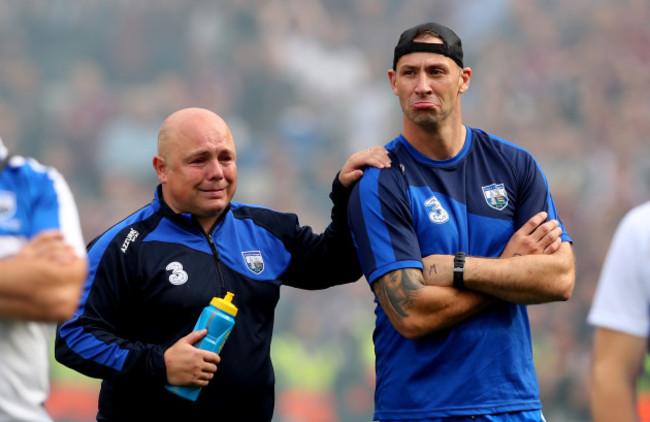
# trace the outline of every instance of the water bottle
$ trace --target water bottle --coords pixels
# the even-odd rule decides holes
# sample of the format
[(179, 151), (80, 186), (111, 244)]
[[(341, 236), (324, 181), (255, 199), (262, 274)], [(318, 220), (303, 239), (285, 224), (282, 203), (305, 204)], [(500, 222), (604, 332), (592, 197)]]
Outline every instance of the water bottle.
[[(204, 308), (193, 330), (196, 331), (207, 328), (208, 330), (205, 336), (193, 345), (201, 349), (219, 353), (221, 350), (233, 327), (235, 322), (234, 318), (238, 310), (236, 306), (232, 303), (233, 293), (228, 292), (224, 298), (213, 297), (209, 305)], [(195, 402), (200, 392), (201, 387), (189, 386), (176, 386), (167, 384), (166, 388), (179, 396)]]

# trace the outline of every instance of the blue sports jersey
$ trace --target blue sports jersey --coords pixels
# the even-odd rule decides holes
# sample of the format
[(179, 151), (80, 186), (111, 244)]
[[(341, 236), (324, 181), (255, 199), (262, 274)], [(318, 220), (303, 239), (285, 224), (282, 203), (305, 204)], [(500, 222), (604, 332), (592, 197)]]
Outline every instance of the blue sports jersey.
[[(448, 160), (433, 160), (418, 152), (401, 135), (387, 145), (392, 162), (391, 168), (383, 169), (369, 168), (353, 191), (348, 208), (348, 217), (364, 273), (370, 284), (389, 271), (405, 268), (422, 268), (422, 257), (434, 254), (453, 254), (460, 250), (472, 256), (498, 257), (514, 232), (539, 211), (546, 210), (550, 219), (558, 219), (545, 177), (533, 156), (522, 148), (477, 129), (467, 127), (466, 141), (460, 153)], [(388, 420), (432, 418), (532, 410), (541, 409), (533, 360), (527, 306), (503, 302), (450, 329), (438, 331), (416, 340), (408, 340), (396, 331), (380, 305), (376, 302), (376, 325), (374, 334), (377, 379), (375, 397), (375, 419)], [(562, 241), (571, 241), (567, 234), (562, 234)]]

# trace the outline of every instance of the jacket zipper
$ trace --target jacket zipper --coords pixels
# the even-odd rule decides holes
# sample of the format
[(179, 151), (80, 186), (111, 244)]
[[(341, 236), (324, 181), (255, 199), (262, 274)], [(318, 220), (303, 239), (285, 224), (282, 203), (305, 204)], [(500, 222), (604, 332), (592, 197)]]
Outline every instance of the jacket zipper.
[(219, 277), (220, 278), (221, 296), (225, 296), (226, 292), (227, 292), (225, 282), (225, 278), (223, 274), (222, 266), (220, 262), (220, 257), (215, 245), (211, 234), (207, 234), (206, 236), (215, 261), (215, 264), (217, 268)]

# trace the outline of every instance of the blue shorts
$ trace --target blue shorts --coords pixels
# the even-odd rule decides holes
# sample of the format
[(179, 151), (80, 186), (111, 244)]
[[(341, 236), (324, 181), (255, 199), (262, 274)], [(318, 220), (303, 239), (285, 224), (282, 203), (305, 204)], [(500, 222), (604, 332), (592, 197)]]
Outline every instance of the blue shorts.
[[(430, 419), (424, 419), (404, 421), (399, 422), (547, 422), (544, 418), (541, 410), (536, 410), (534, 411), (530, 411), (505, 413), (486, 415), (466, 416), (442, 418)], [(377, 422), (383, 422), (381, 421), (374, 421)]]

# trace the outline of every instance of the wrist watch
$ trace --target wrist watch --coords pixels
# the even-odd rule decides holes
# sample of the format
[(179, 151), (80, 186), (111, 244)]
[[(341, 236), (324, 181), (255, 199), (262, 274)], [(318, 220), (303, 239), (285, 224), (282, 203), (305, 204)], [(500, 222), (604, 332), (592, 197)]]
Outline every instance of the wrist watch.
[(454, 260), (453, 277), (453, 287), (460, 289), (465, 289), (464, 278), (464, 270), (466, 253), (460, 251), (455, 254)]

